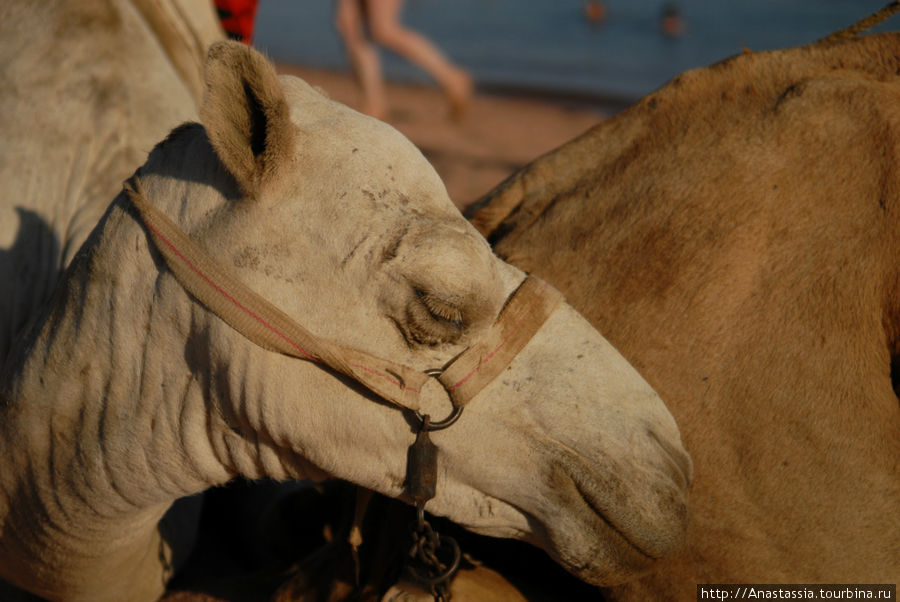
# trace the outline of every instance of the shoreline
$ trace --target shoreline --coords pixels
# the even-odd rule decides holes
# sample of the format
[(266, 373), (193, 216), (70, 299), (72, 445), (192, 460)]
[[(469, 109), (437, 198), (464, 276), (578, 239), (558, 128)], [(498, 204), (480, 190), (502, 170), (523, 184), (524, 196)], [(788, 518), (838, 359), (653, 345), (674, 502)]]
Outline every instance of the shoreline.
[[(429, 160), (443, 180), (451, 198), (461, 210), (478, 199), (518, 169), (545, 153), (572, 139), (630, 104), (623, 99), (605, 109), (592, 102), (586, 104), (583, 96), (502, 86), (478, 86), (465, 114), (458, 122), (449, 119), (449, 107), (439, 89), (429, 85), (386, 81), (390, 111), (387, 121), (413, 142)], [(276, 64), (279, 73), (295, 75), (321, 88), (333, 99), (358, 109), (360, 94), (350, 73), (280, 62)]]
[(477, 83), (477, 90), (481, 93), (488, 95), (511, 98), (524, 98), (560, 106), (564, 108), (579, 109), (598, 112), (611, 116), (624, 110), (637, 102), (640, 98), (612, 93), (605, 94), (573, 89), (558, 89), (544, 88), (522, 84), (488, 83)]

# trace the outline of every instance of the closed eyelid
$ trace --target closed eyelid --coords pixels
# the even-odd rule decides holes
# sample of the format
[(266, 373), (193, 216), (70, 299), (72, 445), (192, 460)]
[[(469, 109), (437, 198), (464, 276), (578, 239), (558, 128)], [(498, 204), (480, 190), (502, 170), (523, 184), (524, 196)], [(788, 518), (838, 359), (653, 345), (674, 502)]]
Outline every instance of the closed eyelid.
[(430, 294), (422, 288), (414, 287), (412, 291), (414, 294), (409, 297), (401, 320), (395, 320), (396, 324), (409, 343), (414, 344), (434, 345), (457, 342), (463, 334), (465, 327), (462, 311), (451, 304), (444, 303), (436, 296)]
[(418, 288), (415, 291), (418, 298), (425, 307), (430, 315), (437, 319), (449, 324), (458, 330), (461, 330), (464, 322), (463, 317), (463, 312), (455, 305), (435, 295)]

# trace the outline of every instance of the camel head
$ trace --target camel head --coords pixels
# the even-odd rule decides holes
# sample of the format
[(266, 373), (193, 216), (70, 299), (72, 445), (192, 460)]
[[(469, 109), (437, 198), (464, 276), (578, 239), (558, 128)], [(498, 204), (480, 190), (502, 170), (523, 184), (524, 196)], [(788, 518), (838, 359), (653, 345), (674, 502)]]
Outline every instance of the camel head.
[[(212, 46), (207, 63), (207, 89), (199, 124), (183, 125), (156, 147), (138, 173), (144, 197), (243, 283), (321, 339), (420, 371), (444, 367), (486, 335), (526, 274), (496, 258), (487, 243), (454, 207), (436, 173), (416, 148), (390, 126), (337, 104), (296, 77), (278, 77), (264, 57), (242, 44), (225, 42)], [(133, 355), (136, 368), (121, 358), (114, 379), (140, 378), (140, 384), (106, 385), (103, 399), (85, 403), (122, 404), (104, 421), (104, 453), (139, 454), (143, 433), (153, 433), (153, 480), (133, 476), (147, 461), (104, 459), (103, 478), (122, 479), (112, 488), (132, 503), (163, 504), (165, 494), (187, 495), (239, 475), (283, 479), (339, 477), (393, 497), (404, 498), (408, 450), (420, 424), (413, 414), (387, 403), (360, 384), (317, 363), (273, 352), (249, 340), (185, 290), (172, 274), (125, 196), (121, 194), (75, 261), (71, 272), (88, 274), (82, 291), (59, 294), (78, 303), (72, 319), (84, 320), (98, 308), (103, 324), (123, 322), (117, 356)], [(436, 494), (425, 508), (482, 534), (526, 540), (541, 547), (580, 578), (600, 585), (627, 580), (676, 548), (683, 532), (692, 467), (673, 419), (661, 399), (617, 351), (573, 309), (562, 302), (506, 367), (470, 400), (456, 424), (430, 435), (438, 450)], [(428, 379), (420, 394), (421, 412), (438, 419), (452, 413), (448, 394), (436, 379)], [(113, 445), (117, 421), (151, 414), (145, 429), (121, 428), (121, 445)], [(46, 339), (60, 345), (69, 330), (58, 326)], [(73, 336), (103, 337), (82, 325)], [(108, 300), (92, 302), (94, 284)]]
[[(185, 127), (160, 146), (141, 170), (148, 198), (180, 224), (244, 283), (321, 338), (423, 371), (444, 366), (484, 335), (525, 276), (493, 255), (487, 243), (459, 214), (431, 166), (410, 142), (389, 126), (335, 103), (296, 77), (277, 77), (262, 56), (240, 44), (224, 43), (212, 48), (207, 66), (207, 94), (201, 112), (203, 128)], [(601, 584), (625, 579), (677, 547), (682, 532), (691, 467), (675, 424), (662, 401), (628, 363), (570, 307), (561, 305), (510, 365), (469, 402), (456, 425), (430, 435), (440, 451), (437, 494), (427, 508), (484, 534), (531, 540), (584, 579)], [(403, 497), (407, 454), (417, 426), (410, 416), (317, 364), (266, 351), (209, 314), (194, 320), (189, 364), (209, 385), (222, 419), (212, 437), (212, 452), (229, 473), (277, 477), (337, 476), (394, 497)], [(452, 411), (445, 391), (434, 381), (422, 390), (423, 411), (438, 420)]]

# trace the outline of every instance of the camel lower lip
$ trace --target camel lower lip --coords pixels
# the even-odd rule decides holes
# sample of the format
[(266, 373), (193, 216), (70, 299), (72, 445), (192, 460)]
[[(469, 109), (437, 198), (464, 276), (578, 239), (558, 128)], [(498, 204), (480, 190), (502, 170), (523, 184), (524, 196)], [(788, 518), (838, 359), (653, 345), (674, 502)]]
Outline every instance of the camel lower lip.
[[(672, 461), (663, 449), (658, 448), (659, 457), (650, 456), (631, 471), (625, 471), (621, 460), (601, 455), (591, 460), (563, 451), (558, 465), (556, 477), (559, 491), (567, 489), (580, 500), (585, 514), (581, 529), (569, 527), (569, 534), (575, 533), (582, 538), (580, 559), (588, 558), (588, 565), (574, 569), (589, 574), (595, 569), (609, 575), (607, 568), (592, 569), (590, 565), (596, 566), (608, 562), (622, 565), (623, 570), (631, 573), (643, 571), (681, 546), (686, 520), (686, 489), (684, 475), (672, 467)], [(566, 537), (563, 533), (549, 535), (553, 538)], [(575, 559), (575, 565), (584, 564)], [(631, 479), (623, 475), (631, 473)]]
[(651, 554), (646, 551), (616, 525), (609, 518), (603, 508), (599, 507), (595, 501), (594, 496), (590, 495), (583, 487), (580, 480), (573, 481), (578, 492), (584, 501), (595, 513), (598, 518), (608, 529), (614, 533), (635, 552), (652, 562), (659, 559), (659, 557)]

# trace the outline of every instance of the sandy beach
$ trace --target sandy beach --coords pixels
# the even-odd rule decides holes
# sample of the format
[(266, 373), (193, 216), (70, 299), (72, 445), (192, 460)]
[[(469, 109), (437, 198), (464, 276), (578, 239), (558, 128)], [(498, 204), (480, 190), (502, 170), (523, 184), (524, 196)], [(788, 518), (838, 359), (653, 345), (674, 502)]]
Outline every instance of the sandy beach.
[[(442, 178), (452, 199), (461, 208), (476, 200), (516, 170), (542, 154), (572, 139), (608, 116), (601, 111), (553, 101), (476, 92), (466, 114), (457, 123), (450, 119), (448, 106), (437, 87), (388, 83), (388, 96), (391, 107), (388, 122), (408, 137), (432, 163)], [(279, 71), (299, 76), (308, 82), (325, 90), (332, 98), (355, 108), (359, 106), (360, 94), (352, 77), (347, 73), (314, 69), (296, 65), (278, 64)]]

